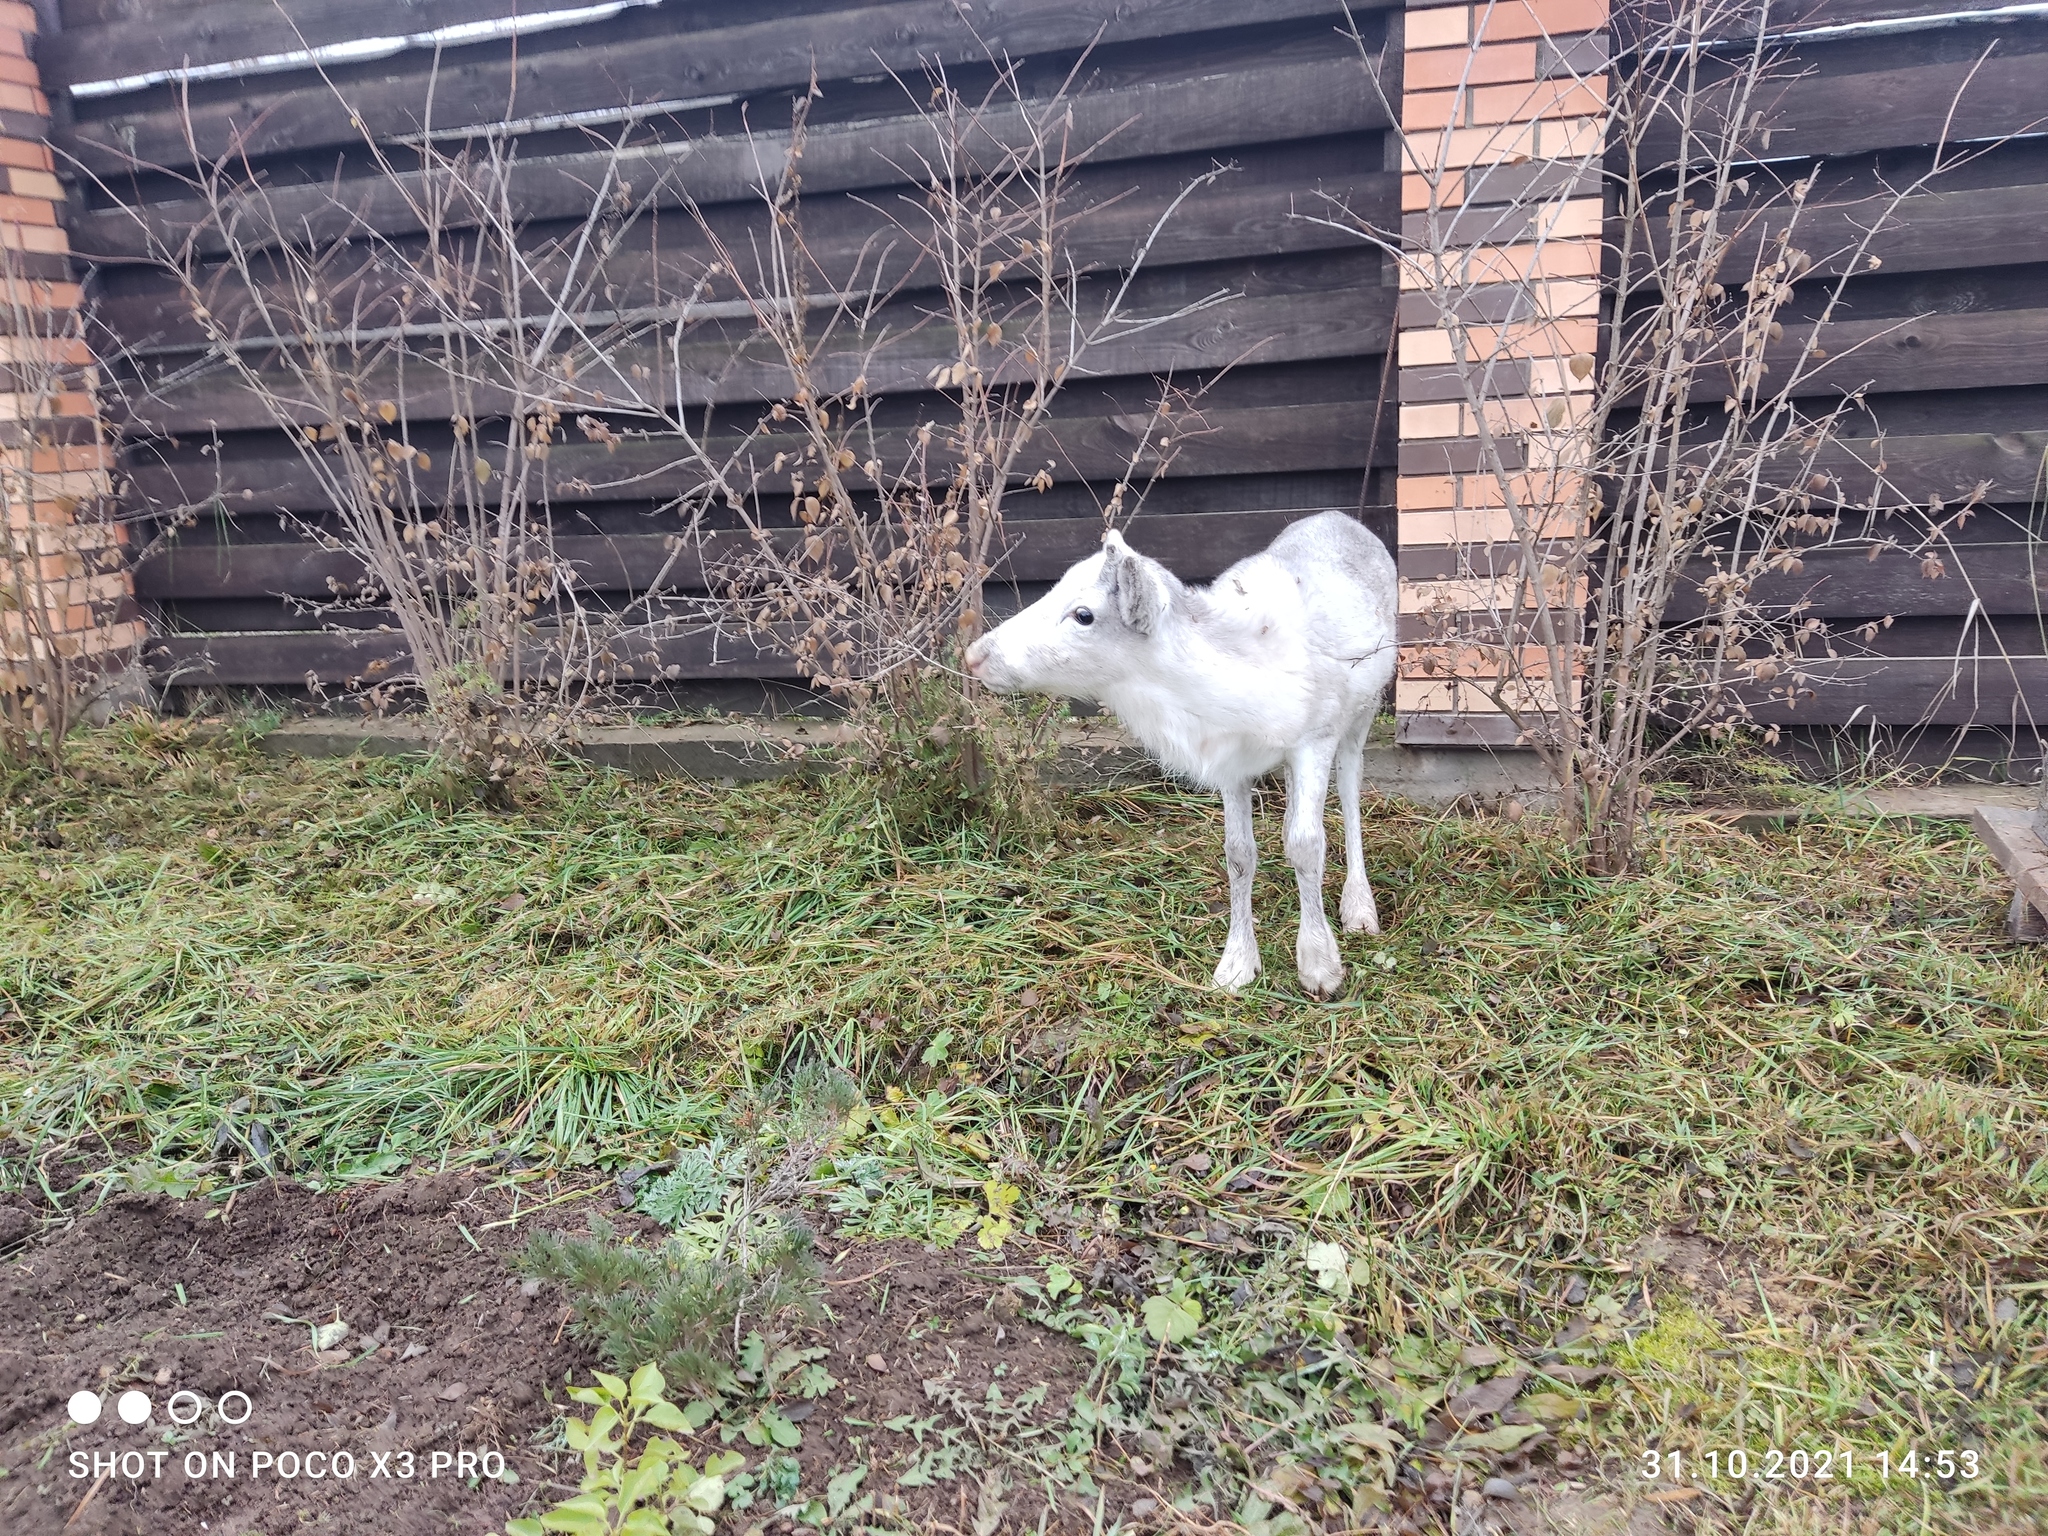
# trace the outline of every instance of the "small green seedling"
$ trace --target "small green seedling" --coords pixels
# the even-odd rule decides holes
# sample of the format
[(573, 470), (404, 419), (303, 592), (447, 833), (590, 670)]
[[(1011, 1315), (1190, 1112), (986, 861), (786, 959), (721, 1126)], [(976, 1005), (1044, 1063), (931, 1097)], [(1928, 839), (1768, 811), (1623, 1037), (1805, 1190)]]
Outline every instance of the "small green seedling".
[(635, 1371), (630, 1383), (608, 1373), (596, 1372), (596, 1386), (570, 1389), (570, 1398), (596, 1409), (588, 1421), (572, 1416), (565, 1425), (568, 1447), (582, 1454), (585, 1470), (578, 1494), (543, 1515), (507, 1521), (505, 1536), (698, 1536), (713, 1536), (713, 1516), (725, 1503), (727, 1478), (744, 1463), (741, 1456), (726, 1451), (710, 1456), (701, 1468), (692, 1465), (676, 1442), (663, 1433), (650, 1436), (637, 1458), (629, 1454), (634, 1436), (644, 1428), (680, 1433), (692, 1433), (710, 1418), (710, 1404), (695, 1402), (682, 1409), (666, 1400), (667, 1384), (658, 1368), (650, 1363)]
[(1204, 1319), (1200, 1301), (1188, 1293), (1184, 1283), (1176, 1280), (1167, 1293), (1148, 1298), (1143, 1306), (1142, 1313), (1147, 1332), (1159, 1343), (1183, 1344), (1195, 1335)]

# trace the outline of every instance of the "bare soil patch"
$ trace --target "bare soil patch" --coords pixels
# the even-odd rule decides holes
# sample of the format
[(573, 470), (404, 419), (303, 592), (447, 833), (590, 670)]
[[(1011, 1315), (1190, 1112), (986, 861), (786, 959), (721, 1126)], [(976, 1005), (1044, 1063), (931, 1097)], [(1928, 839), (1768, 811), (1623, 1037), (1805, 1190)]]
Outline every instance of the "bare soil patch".
[[(243, 1189), (231, 1203), (124, 1196), (61, 1226), (25, 1202), (0, 1209), (0, 1528), (14, 1536), (252, 1536), (313, 1528), (390, 1533), (488, 1531), (567, 1496), (574, 1460), (542, 1448), (561, 1412), (566, 1380), (587, 1381), (596, 1362), (567, 1332), (562, 1296), (518, 1277), (512, 1259), (537, 1224), (578, 1228), (610, 1187), (511, 1220), (513, 1192), (453, 1174), (328, 1194), (278, 1182)], [(804, 1431), (795, 1458), (804, 1496), (819, 1495), (834, 1475), (866, 1467), (858, 1492), (903, 1520), (979, 1530), (1082, 1531), (1097, 1521), (1096, 1499), (1052, 1494), (1025, 1474), (1032, 1447), (1057, 1445), (1091, 1362), (1077, 1342), (1016, 1317), (998, 1267), (912, 1243), (845, 1243), (825, 1237), (828, 1320), (813, 1338), (838, 1386), (817, 1400), (779, 1405)], [(121, 1422), (116, 1398), (129, 1389), (148, 1394), (153, 1414), (140, 1426)], [(97, 1392), (105, 1406), (97, 1423), (74, 1424), (66, 1405), (78, 1391)], [(786, 1530), (765, 1498), (724, 1526)], [(213, 1408), (231, 1390), (248, 1394), (248, 1421), (224, 1426)], [(1123, 1484), (1109, 1486), (1103, 1519), (1112, 1520), (1143, 1492)], [(313, 1328), (340, 1320), (349, 1333), (318, 1351)], [(486, 1453), (501, 1458), (517, 1482), (481, 1474)], [(187, 1429), (169, 1422), (194, 1408), (192, 1392), (206, 1405)], [(700, 1436), (699, 1452), (719, 1448), (716, 1423)], [(768, 1453), (736, 1440), (752, 1468)], [(972, 1469), (1010, 1468), (999, 1481)]]

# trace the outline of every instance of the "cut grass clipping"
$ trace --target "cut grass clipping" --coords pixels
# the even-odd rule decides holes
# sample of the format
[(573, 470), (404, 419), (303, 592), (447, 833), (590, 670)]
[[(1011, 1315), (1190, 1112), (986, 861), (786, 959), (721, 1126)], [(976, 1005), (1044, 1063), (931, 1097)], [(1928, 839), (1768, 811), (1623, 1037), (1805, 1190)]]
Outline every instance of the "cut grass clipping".
[[(1077, 1409), (1097, 1445), (1182, 1469), (1188, 1498), (1250, 1527), (1362, 1524), (1385, 1506), (1423, 1512), (1529, 1455), (1599, 1486), (1670, 1492), (1697, 1519), (1751, 1529), (2029, 1530), (2048, 1512), (2048, 1038), (2044, 955), (2002, 942), (2003, 880), (1963, 827), (1810, 821), (1756, 837), (1683, 815), (1665, 820), (1638, 880), (1582, 880), (1531, 826), (1371, 805), (1366, 844), (1388, 937), (1345, 943), (1352, 980), (1338, 1003), (1309, 1004), (1288, 985), (1292, 880), (1265, 876), (1259, 894), (1269, 982), (1233, 1001), (1202, 987), (1222, 939), (1220, 828), (1213, 802), (1159, 788), (1075, 796), (1038, 850), (994, 849), (974, 826), (916, 843), (862, 779), (730, 789), (564, 774), (517, 812), (488, 813), (407, 763), (271, 763), (238, 741), (201, 745), (168, 726), (89, 735), (72, 782), (13, 782), (0, 817), (0, 1121), (13, 1138), (4, 1173), (77, 1206), (109, 1181), (71, 1186), (67, 1150), (131, 1186), (217, 1198), (272, 1169), (330, 1183), (391, 1174), (412, 1162), (623, 1171), (746, 1134), (746, 1095), (812, 1064), (844, 1072), (868, 1109), (814, 1170), (824, 1198), (855, 1231), (982, 1245), (1038, 1267), (1022, 1302), (1095, 1346), (1098, 1391)], [(1725, 1455), (1847, 1448), (1859, 1454), (1848, 1478), (1729, 1478)], [(1696, 1495), (1633, 1479), (1650, 1450), (1724, 1460)], [(1977, 1477), (1878, 1473), (1944, 1451), (1973, 1453)]]

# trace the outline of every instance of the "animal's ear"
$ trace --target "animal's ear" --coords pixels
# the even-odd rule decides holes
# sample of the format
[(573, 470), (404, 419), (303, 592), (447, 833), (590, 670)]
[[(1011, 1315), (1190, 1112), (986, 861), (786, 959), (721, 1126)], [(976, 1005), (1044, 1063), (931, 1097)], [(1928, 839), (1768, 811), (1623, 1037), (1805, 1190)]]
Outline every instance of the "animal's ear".
[(1141, 634), (1151, 634), (1163, 617), (1170, 599), (1166, 586), (1153, 562), (1129, 549), (1117, 532), (1111, 531), (1104, 539), (1105, 557), (1103, 576), (1105, 588), (1114, 600), (1119, 618), (1130, 628)]

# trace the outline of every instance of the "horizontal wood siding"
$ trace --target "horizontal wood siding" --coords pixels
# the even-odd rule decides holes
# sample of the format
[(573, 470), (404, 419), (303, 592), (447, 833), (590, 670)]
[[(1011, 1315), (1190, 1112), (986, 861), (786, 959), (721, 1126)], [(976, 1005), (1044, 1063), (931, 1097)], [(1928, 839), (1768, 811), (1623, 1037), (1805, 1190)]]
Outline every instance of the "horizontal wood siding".
[[(435, 29), (534, 16), (534, 0), (68, 0), (34, 46), (54, 108), (57, 161), (80, 167), (64, 210), (103, 323), (135, 351), (115, 418), (127, 428), (130, 496), (208, 505), (207, 515), (135, 572), (162, 632), (154, 663), (181, 682), (288, 688), (360, 678), (396, 644), (361, 615), (347, 634), (298, 607), (358, 578), (353, 564), (279, 525), (321, 519), (321, 497), (262, 409), (219, 375), (189, 376), (201, 339), (164, 278), (139, 264), (140, 218), (174, 231), (193, 217), (176, 178), (146, 170), (190, 159), (175, 81), (108, 95), (93, 82), (386, 37), (386, 56), (314, 70), (266, 65), (188, 86), (201, 154), (238, 147), (317, 228), (335, 216), (325, 179), (386, 236), (412, 238), (403, 194), (366, 173), (361, 139), (417, 133), (432, 74), (437, 126), (502, 122), (510, 91), (518, 119), (667, 103), (641, 130), (668, 158), (653, 223), (616, 257), (622, 308), (652, 296), (660, 270), (699, 271), (711, 258), (683, 203), (693, 199), (729, 244), (747, 237), (756, 153), (777, 154), (790, 96), (817, 69), (823, 90), (805, 163), (806, 231), (826, 265), (851, 265), (876, 234), (919, 132), (888, 72), (973, 66), (987, 42), (1024, 60), (1028, 79), (1053, 81), (1099, 36), (1076, 126), (1108, 141), (1074, 186), (1077, 203), (1104, 209), (1081, 226), (1074, 254), (1093, 282), (1114, 281), (1145, 229), (1189, 178), (1221, 162), (1233, 170), (1187, 204), (1153, 251), (1140, 299), (1159, 309), (1223, 288), (1233, 303), (1120, 341), (1062, 399), (1048, 446), (1056, 484), (1017, 500), (999, 574), (1018, 602), (1091, 546), (1156, 375), (1223, 380), (1129, 534), (1192, 579), (1211, 575), (1304, 512), (1352, 506), (1392, 541), (1394, 474), (1460, 474), (1455, 444), (1396, 445), (1394, 401), (1379, 399), (1397, 300), (1380, 259), (1320, 216), (1337, 203), (1384, 227), (1401, 216), (1385, 106), (1342, 37), (1337, 0), (881, 0), (764, 0), (743, 10), (706, 0), (634, 5), (603, 21), (435, 49)], [(1989, 17), (1871, 35), (1829, 29), (1964, 10), (1951, 0), (1800, 0), (1774, 8), (1798, 65), (1771, 110), (1770, 177), (1788, 180), (1821, 165), (1799, 238), (1816, 259), (1799, 301), (1814, 306), (1883, 196), (1924, 171), (1943, 132), (1975, 153), (1902, 206), (1869, 248), (1882, 265), (1856, 275), (1815, 392), (1861, 393), (1864, 405), (1822, 463), (1850, 500), (1986, 496), (1983, 511), (1926, 560), (1916, 545), (1877, 558), (1817, 547), (1772, 593), (1808, 603), (1843, 635), (1829, 683), (1781, 714), (1796, 723), (1989, 724), (2017, 730), (2048, 716), (2048, 555), (2048, 99), (2048, 20)], [(625, 602), (664, 568), (699, 586), (734, 540), (717, 527), (680, 551), (656, 506), (688, 482), (645, 450), (567, 443), (550, 460), (559, 538), (598, 605)], [(674, 353), (686, 401), (741, 412), (779, 392), (776, 367), (741, 321), (704, 324)], [(538, 240), (581, 209), (589, 141), (534, 129), (519, 190)], [(788, 679), (788, 660), (728, 635), (665, 639), (644, 666), (678, 679)], [(942, 338), (917, 338), (868, 377), (899, 437), (941, 408), (924, 384)], [(1400, 101), (1400, 9), (1352, 5), (1373, 46), (1389, 37), (1386, 98)], [(1412, 581), (1469, 575), (1434, 545), (1403, 554)], [(1445, 397), (1443, 380), (1414, 367), (1400, 381), (1411, 404)], [(388, 393), (420, 418), (435, 414), (430, 393), (392, 380)], [(828, 377), (856, 371), (852, 357), (823, 362)]]
[[(1868, 249), (1881, 265), (1851, 277), (1841, 319), (1830, 328), (1815, 393), (1863, 394), (1866, 402), (1822, 463), (1852, 503), (1873, 496), (1953, 504), (1984, 488), (1983, 510), (1924, 550), (1901, 517), (1878, 525), (1903, 546), (1878, 555), (1813, 548), (1796, 571), (1771, 576), (1765, 602), (1810, 602), (1837, 637), (1835, 661), (1816, 653), (1813, 694), (1765, 712), (1777, 723), (1998, 728), (2033, 739), (2048, 725), (2048, 497), (2048, 140), (2048, 19), (1984, 19), (1873, 35), (1821, 35), (1788, 43), (1790, 81), (1767, 118), (1771, 156), (1804, 157), (1758, 169), (1780, 183), (1821, 168), (1795, 243), (1818, 258), (1793, 307), (1810, 317), (1890, 192), (1926, 172), (1944, 134), (1959, 165), (1902, 206)], [(1822, 0), (1799, 10), (1807, 27), (1994, 7)], [(1848, 511), (1842, 535), (1862, 535), (1869, 520)], [(1786, 344), (1797, 347), (1807, 332), (1788, 315)], [(1777, 216), (1756, 228), (1758, 241), (1776, 237)]]
[[(179, 99), (189, 89), (194, 140), (202, 157), (236, 146), (269, 179), (274, 209), (329, 237), (363, 221), (401, 244), (420, 237), (404, 191), (367, 172), (363, 135), (393, 143), (421, 130), (431, 75), (437, 128), (517, 120), (679, 101), (641, 125), (641, 151), (668, 174), (610, 268), (621, 310), (654, 301), (712, 261), (691, 204), (736, 248), (759, 226), (758, 167), (785, 148), (790, 100), (816, 69), (821, 87), (803, 160), (806, 238), (828, 272), (871, 256), (925, 132), (905, 93), (931, 63), (971, 70), (996, 48), (1049, 91), (1091, 47), (1072, 132), (1103, 147), (1073, 181), (1074, 259), (1099, 291), (1118, 281), (1144, 234), (1190, 179), (1223, 164), (1229, 172), (1186, 203), (1152, 248), (1131, 302), (1154, 314), (1222, 290), (1237, 298), (1092, 353), (1090, 376), (1070, 383), (1043, 440), (1055, 483), (1013, 496), (992, 606), (1020, 602), (1098, 544), (1104, 504), (1136, 454), (1157, 378), (1215, 383), (1128, 536), (1190, 578), (1210, 577), (1300, 516), (1334, 506), (1360, 510), (1392, 541), (1391, 485), (1372, 484), (1373, 467), (1393, 465), (1394, 403), (1379, 401), (1396, 297), (1377, 254), (1321, 217), (1338, 205), (1385, 225), (1399, 197), (1383, 136), (1389, 112), (1348, 38), (1341, 0), (889, 0), (766, 0), (743, 9), (698, 0), (631, 5), (607, 20), (435, 50), (435, 29), (535, 16), (532, 0), (64, 0), (62, 29), (43, 40), (40, 61), (61, 108), (53, 138), (78, 168), (68, 216), (79, 248), (93, 258), (98, 317), (129, 352), (115, 418), (128, 430), (127, 487), (136, 501), (207, 509), (135, 573), (160, 629), (152, 663), (178, 683), (290, 689), (376, 678), (398, 653), (375, 613), (326, 618), (306, 608), (361, 580), (360, 565), (298, 531), (325, 523), (322, 495), (261, 404), (216, 369), (194, 370), (206, 343), (170, 279), (141, 262), (144, 226), (177, 234), (198, 212), (173, 174), (191, 160)], [(684, 538), (662, 502), (693, 483), (658, 446), (628, 442), (611, 453), (572, 434), (547, 461), (557, 536), (593, 607), (623, 606), (658, 578), (692, 592), (742, 546), (730, 522)], [(749, 321), (703, 322), (663, 357), (683, 401), (747, 424), (789, 385)], [(930, 327), (876, 362), (826, 355), (820, 373), (843, 387), (860, 375), (879, 405), (884, 454), (947, 408), (927, 378), (951, 338)], [(523, 136), (517, 194), (537, 247), (587, 205), (590, 139), (535, 126)], [(680, 681), (794, 678), (788, 659), (740, 637), (707, 633), (662, 639), (631, 673)], [(393, 378), (382, 392), (407, 412), (414, 444), (445, 466), (445, 387)], [(383, 58), (280, 68), (274, 54), (389, 38)], [(96, 91), (95, 81), (250, 62), (232, 77)], [(368, 301), (402, 280), (368, 262), (334, 269)], [(935, 296), (909, 291), (876, 323), (906, 331)], [(1385, 11), (1353, 1), (1351, 11), (1376, 48)], [(1398, 47), (1384, 85), (1399, 99)]]

